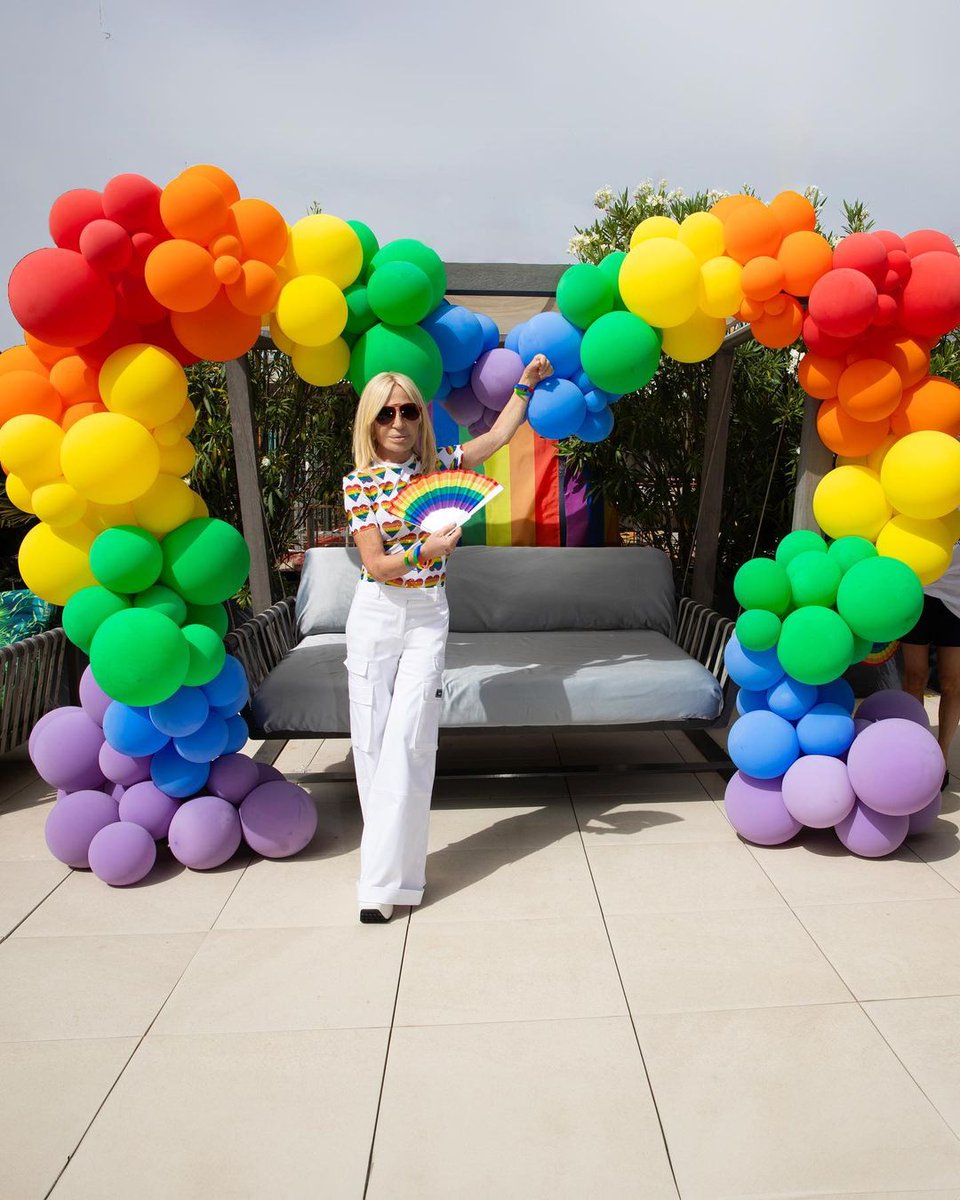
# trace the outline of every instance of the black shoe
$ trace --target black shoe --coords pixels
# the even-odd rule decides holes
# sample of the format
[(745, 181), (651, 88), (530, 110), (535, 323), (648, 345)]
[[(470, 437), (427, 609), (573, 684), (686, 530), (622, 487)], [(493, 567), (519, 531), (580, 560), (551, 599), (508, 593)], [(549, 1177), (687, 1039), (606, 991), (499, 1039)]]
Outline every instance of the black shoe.
[(393, 905), (389, 905), (385, 904), (374, 907), (361, 908), (359, 915), (361, 923), (387, 923), (390, 919), (393, 912)]

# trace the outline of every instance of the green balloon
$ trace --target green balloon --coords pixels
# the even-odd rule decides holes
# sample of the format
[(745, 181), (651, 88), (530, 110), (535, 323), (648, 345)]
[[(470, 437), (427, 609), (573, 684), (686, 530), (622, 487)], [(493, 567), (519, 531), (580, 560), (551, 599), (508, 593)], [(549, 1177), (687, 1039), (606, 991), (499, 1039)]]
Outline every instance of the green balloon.
[(851, 663), (854, 647), (854, 639), (849, 626), (835, 610), (824, 607), (807, 606), (790, 614), (784, 619), (777, 648), (778, 658), (785, 671), (799, 682), (821, 686), (841, 676)]
[(620, 395), (642, 389), (653, 378), (659, 364), (660, 341), (656, 333), (645, 321), (630, 312), (609, 312), (593, 322), (584, 334), (581, 346), (581, 358), (583, 369), (596, 386), (615, 395)]
[(187, 612), (187, 604), (176, 591), (162, 584), (157, 584), (134, 596), (133, 601), (134, 607), (148, 609), (159, 612), (168, 617), (178, 626), (182, 626), (186, 620)]
[(837, 609), (856, 635), (873, 643), (887, 643), (901, 637), (911, 629), (919, 617), (923, 606), (923, 588), (916, 574), (910, 567), (896, 559), (883, 556), (864, 559), (851, 567), (844, 575), (838, 590)]
[(776, 561), (786, 567), (791, 560), (799, 554), (808, 551), (818, 551), (826, 554), (827, 546), (825, 541), (819, 534), (809, 530), (796, 530), (785, 536), (778, 545), (775, 555)]
[(365, 273), (369, 265), (379, 249), (379, 242), (371, 228), (362, 221), (351, 219), (346, 222), (356, 233), (361, 243), (363, 258), (361, 277), (365, 278)]
[(842, 573), (840, 566), (829, 555), (815, 549), (803, 551), (791, 558), (786, 568), (791, 587), (794, 606), (798, 608), (813, 605), (830, 608), (835, 604)]
[(79, 590), (70, 597), (63, 609), (62, 622), (65, 634), (72, 643), (88, 654), (92, 640), (99, 627), (111, 616), (130, 607), (130, 599), (99, 586), (91, 586)]
[(862, 662), (873, 650), (874, 643), (855, 634), (854, 635), (854, 647), (851, 659), (851, 664)]
[(736, 635), (741, 645), (748, 650), (763, 651), (771, 648), (777, 643), (781, 629), (781, 622), (779, 617), (769, 610), (757, 608), (747, 611), (741, 614), (736, 623)]
[(180, 593), (188, 603), (215, 604), (235, 595), (247, 577), (250, 563), (249, 551), (240, 533), (226, 522), (213, 518), (197, 518), (187, 522), (165, 536), (162, 546), (163, 555), (162, 582)]
[(401, 327), (377, 324), (358, 339), (351, 354), (349, 378), (359, 395), (373, 376), (385, 371), (395, 371), (409, 376), (416, 384), (423, 397), (430, 398), (436, 393), (440, 385), (443, 368), (440, 352), (435, 341), (419, 326)]
[(614, 291), (608, 279), (598, 266), (586, 263), (580, 263), (568, 268), (560, 278), (557, 289), (557, 304), (562, 316), (579, 328), (585, 330), (597, 319), (612, 310), (614, 301)]
[(215, 631), (220, 639), (226, 636), (229, 626), (229, 619), (227, 611), (223, 604), (203, 605), (188, 603), (186, 607), (186, 616), (183, 624), (199, 624), (206, 625)]
[(162, 564), (162, 555), (160, 544), (154, 535), (141, 527), (121, 525), (106, 530), (98, 535), (92, 543), (89, 554), (91, 570), (99, 583), (115, 592), (136, 593), (150, 587), (158, 578)]
[(184, 682), (190, 659), (188, 645), (179, 628), (167, 617), (156, 611), (131, 607), (107, 618), (94, 635), (90, 651), (90, 665), (97, 684), (111, 697), (131, 706), (147, 706), (159, 703), (171, 696)]
[(598, 267), (611, 285), (614, 295), (614, 302), (613, 307), (614, 311), (620, 311), (627, 310), (621, 296), (619, 286), (619, 276), (621, 265), (627, 256), (625, 251), (612, 251), (602, 259)]
[(398, 326), (409, 326), (418, 324), (434, 307), (431, 280), (419, 266), (410, 262), (394, 261), (377, 266), (373, 271), (367, 285), (367, 300), (372, 311), (381, 321)]
[(183, 627), (181, 631), (189, 649), (189, 663), (184, 682), (188, 686), (202, 686), (215, 678), (222, 668), (226, 654), (222, 639), (207, 624), (188, 624)]
[(827, 552), (829, 557), (838, 564), (843, 574), (858, 562), (877, 556), (878, 552), (874, 544), (862, 537), (854, 535), (849, 535), (840, 538), (830, 544)]
[(371, 261), (371, 266), (374, 272), (387, 263), (400, 261), (414, 264), (420, 268), (429, 278), (433, 292), (433, 301), (428, 311), (432, 311), (444, 298), (447, 286), (446, 270), (443, 263), (436, 251), (415, 239), (397, 239), (380, 248)]
[(348, 315), (343, 337), (358, 336), (377, 323), (377, 317), (371, 308), (368, 296), (367, 287), (361, 284), (354, 284), (347, 288), (344, 293), (348, 308)]
[(740, 567), (734, 579), (734, 593), (738, 603), (744, 609), (764, 609), (781, 617), (785, 614), (791, 603), (791, 590), (789, 578), (783, 566), (770, 558), (759, 557), (749, 560)]

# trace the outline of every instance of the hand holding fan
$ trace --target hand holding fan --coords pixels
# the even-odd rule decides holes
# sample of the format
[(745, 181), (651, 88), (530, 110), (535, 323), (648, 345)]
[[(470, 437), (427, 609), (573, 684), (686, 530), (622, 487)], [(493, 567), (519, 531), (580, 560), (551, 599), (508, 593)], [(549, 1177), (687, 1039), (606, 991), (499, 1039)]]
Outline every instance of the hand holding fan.
[(398, 495), (382, 505), (391, 515), (431, 533), (453, 524), (460, 526), (503, 490), (501, 485), (487, 476), (461, 469), (451, 469), (431, 473), (415, 479)]

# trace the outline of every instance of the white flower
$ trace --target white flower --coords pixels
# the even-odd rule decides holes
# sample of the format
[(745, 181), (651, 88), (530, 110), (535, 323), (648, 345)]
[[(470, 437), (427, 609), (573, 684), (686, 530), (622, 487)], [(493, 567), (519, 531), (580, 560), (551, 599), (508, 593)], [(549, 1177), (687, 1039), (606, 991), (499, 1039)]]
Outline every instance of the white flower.
[(260, 466), (265, 468), (271, 466), (271, 461), (269, 457), (265, 456), (261, 458)]
[(613, 200), (613, 194), (612, 189), (608, 184), (595, 193), (594, 200), (594, 206), (600, 210), (605, 210), (609, 207)]

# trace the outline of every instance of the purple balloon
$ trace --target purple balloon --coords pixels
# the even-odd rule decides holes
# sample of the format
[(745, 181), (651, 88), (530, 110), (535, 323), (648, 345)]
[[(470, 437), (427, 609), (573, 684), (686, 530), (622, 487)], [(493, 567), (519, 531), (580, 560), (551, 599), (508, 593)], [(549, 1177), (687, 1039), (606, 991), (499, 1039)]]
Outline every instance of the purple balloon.
[(99, 687), (88, 664), (82, 675), (79, 686), (79, 696), (81, 705), (85, 712), (98, 724), (102, 726), (106, 710), (114, 700)]
[(123, 784), (118, 783), (114, 783), (110, 789), (108, 794), (119, 804), (126, 790)]
[(447, 397), (440, 402), (442, 406), (459, 426), (468, 427), (482, 417), (484, 406), (469, 386), (452, 390)]
[(119, 803), (119, 817), (121, 822), (130, 822), (142, 827), (150, 833), (151, 837), (158, 840), (166, 837), (173, 817), (180, 807), (180, 802), (169, 796), (154, 785), (151, 780), (144, 780), (126, 789)]
[(45, 839), (50, 852), (60, 861), (73, 868), (88, 868), (88, 848), (95, 835), (103, 828), (119, 821), (118, 804), (112, 797), (101, 791), (79, 790), (66, 795), (55, 804), (48, 815), (45, 826)]
[(808, 755), (800, 758), (791, 766), (783, 777), (782, 794), (785, 807), (797, 821), (815, 828), (832, 828), (852, 810), (857, 798), (849, 779), (845, 764), (837, 758), (821, 755)]
[(133, 757), (123, 754), (116, 750), (105, 741), (100, 750), (98, 758), (100, 769), (107, 780), (127, 787), (150, 778), (150, 756), (142, 757)]
[(250, 848), (269, 858), (284, 858), (297, 853), (311, 841), (317, 829), (318, 813), (313, 799), (305, 790), (289, 781), (266, 783), (255, 788), (240, 805), (239, 814), (244, 836)]
[(257, 763), (248, 757), (236, 753), (222, 756), (212, 763), (207, 786), (210, 793), (237, 805), (261, 782)]
[(942, 805), (942, 793), (938, 791), (931, 801), (923, 808), (909, 816), (908, 836), (925, 832), (932, 828), (940, 814)]
[(881, 857), (895, 851), (905, 839), (909, 825), (909, 818), (905, 815), (899, 816), (879, 813), (859, 801), (847, 816), (836, 825), (836, 832), (843, 845), (853, 853), (870, 858)]
[(258, 784), (266, 783), (275, 780), (285, 780), (285, 775), (271, 764), (261, 762), (257, 762), (256, 765), (258, 772)]
[[(62, 707), (50, 711), (40, 716), (32, 728), (28, 740), (28, 754), (32, 761), (36, 742), (44, 728), (64, 710)], [(76, 708), (76, 706), (64, 706), (67, 707)]]
[(104, 882), (113, 886), (126, 886), (139, 882), (150, 872), (156, 860), (156, 844), (150, 833), (138, 824), (123, 821), (103, 827), (92, 839), (89, 849), (89, 865), (94, 874)]
[(481, 355), (473, 369), (471, 380), (471, 387), (478, 400), (488, 408), (498, 411), (502, 410), (508, 401), (524, 370), (523, 360), (515, 351), (502, 348), (498, 348)]
[(889, 718), (876, 721), (857, 735), (848, 753), (847, 766), (851, 782), (860, 800), (876, 812), (893, 816), (907, 816), (924, 808), (935, 793), (939, 791), (944, 769), (944, 758), (936, 739), (929, 731), (913, 721), (902, 718)]
[(892, 718), (911, 720), (929, 731), (930, 721), (923, 704), (909, 693), (899, 690), (881, 690), (865, 698), (856, 710), (856, 718), (863, 720), (875, 721)]
[(798, 833), (802, 826), (785, 807), (781, 790), (781, 778), (757, 779), (737, 771), (727, 784), (724, 800), (726, 813), (735, 830), (747, 840), (762, 845), (777, 845), (788, 841)]
[(82, 708), (65, 707), (55, 711), (41, 729), (34, 731), (33, 745), (30, 756), (40, 776), (52, 786), (64, 788), (68, 792), (99, 788), (105, 780), (99, 765), (99, 753), (104, 741), (103, 730)]
[(173, 817), (168, 832), (168, 838), (171, 851), (180, 862), (193, 869), (211, 869), (221, 865), (233, 856), (242, 841), (241, 824), (237, 809), (227, 801), (217, 796), (205, 795), (184, 802)]

